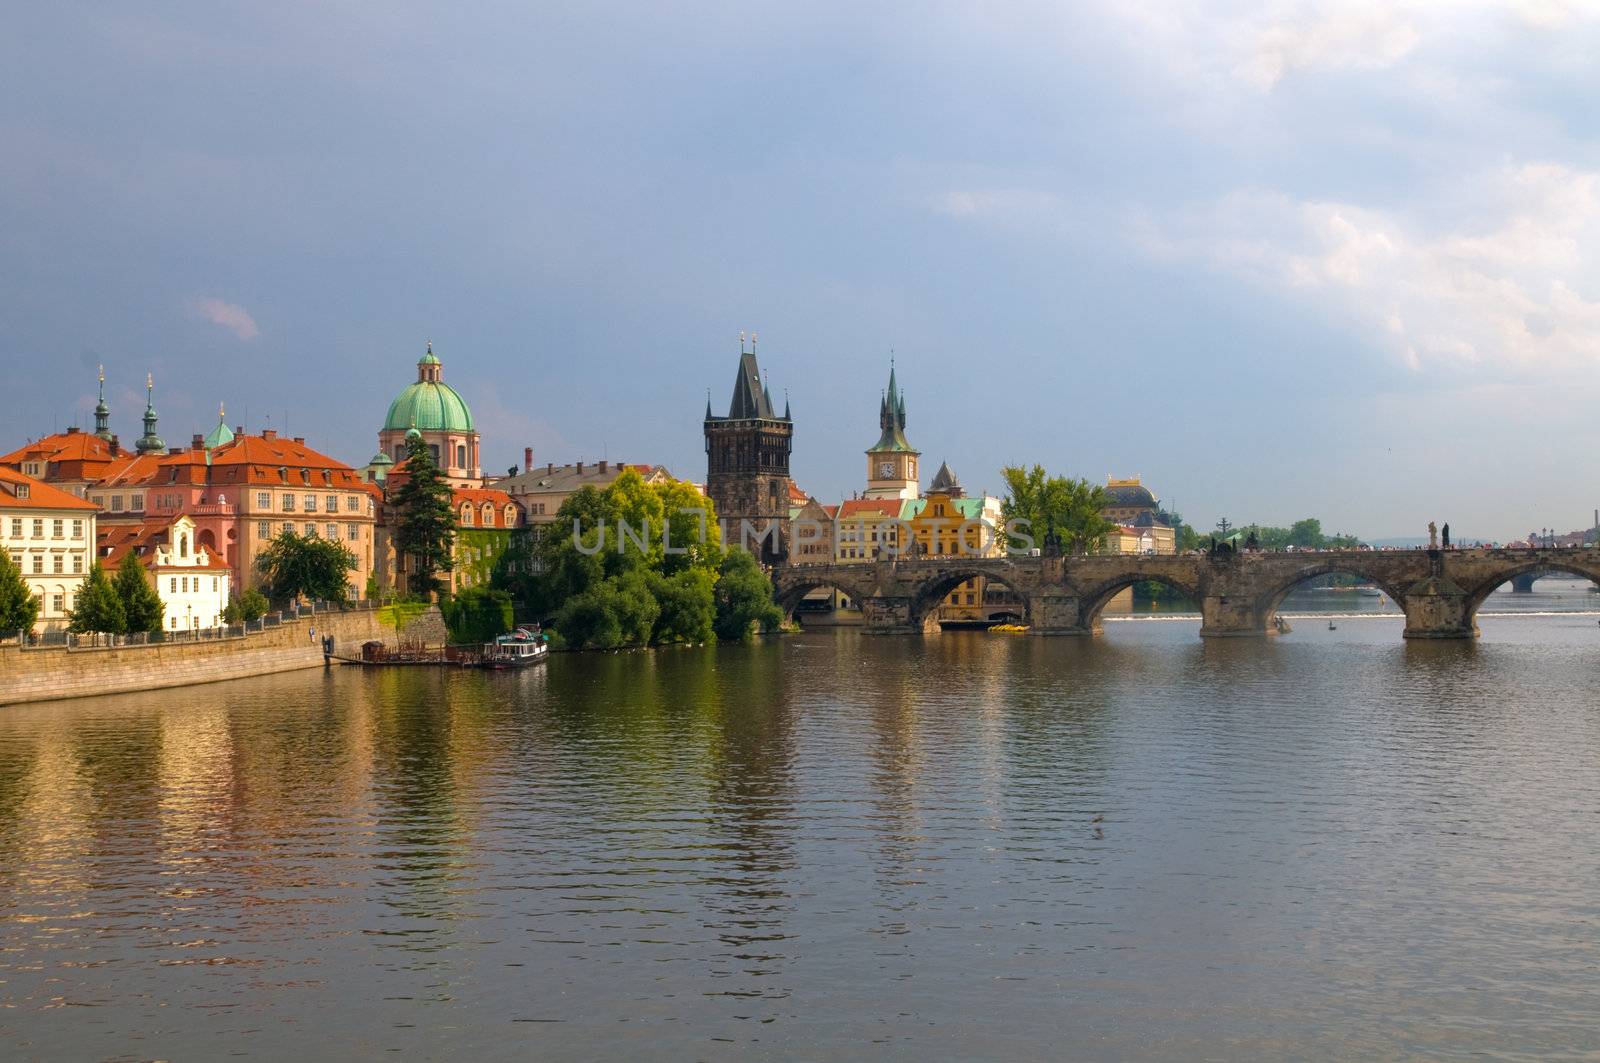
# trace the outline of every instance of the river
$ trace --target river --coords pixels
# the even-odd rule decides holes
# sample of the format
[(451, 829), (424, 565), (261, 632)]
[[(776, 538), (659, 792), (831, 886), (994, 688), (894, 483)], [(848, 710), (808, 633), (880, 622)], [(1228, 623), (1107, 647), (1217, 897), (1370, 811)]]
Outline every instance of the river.
[(6, 1058), (367, 1059), (395, 1056), (570, 1059), (1278, 1059), (1579, 1057), (1600, 1050), (1600, 631), (1583, 586), (1552, 581), (1533, 596), (1496, 595), (1484, 619), (1479, 643), (1406, 643), (1393, 616), (1304, 621), (1274, 640), (1199, 640), (1193, 620), (1113, 620), (1099, 639), (1045, 639), (966, 632), (902, 639), (834, 629), (734, 647), (559, 657), (525, 674), (337, 670), (0, 710), (0, 1042)]

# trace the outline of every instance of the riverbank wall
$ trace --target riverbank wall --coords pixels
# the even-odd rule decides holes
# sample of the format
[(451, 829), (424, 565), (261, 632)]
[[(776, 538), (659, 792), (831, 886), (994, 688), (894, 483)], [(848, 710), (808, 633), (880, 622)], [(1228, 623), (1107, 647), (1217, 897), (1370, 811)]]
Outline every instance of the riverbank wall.
[(238, 637), (206, 641), (98, 648), (0, 646), (0, 705), (179, 687), (323, 666), (321, 638), (331, 633), (340, 649), (354, 648), (367, 640), (393, 638), (394, 632), (382, 626), (375, 610), (328, 611), (284, 621), (281, 625)]

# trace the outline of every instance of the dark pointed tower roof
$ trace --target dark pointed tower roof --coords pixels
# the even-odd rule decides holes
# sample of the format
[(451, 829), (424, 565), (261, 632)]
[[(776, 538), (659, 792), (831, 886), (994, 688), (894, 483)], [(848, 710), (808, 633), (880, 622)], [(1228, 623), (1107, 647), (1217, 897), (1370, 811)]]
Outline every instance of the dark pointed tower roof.
[(713, 415), (708, 394), (706, 420), (790, 420), (787, 412), (781, 417), (777, 414), (770, 392), (759, 366), (753, 346), (746, 351), (744, 336), (741, 332), (740, 341), (740, 358), (727, 417), (719, 418)]
[(898, 388), (894, 365), (891, 359), (891, 370), (887, 389), (880, 403), (880, 421), (881, 435), (879, 441), (867, 452), (896, 451), (917, 453), (907, 440), (904, 434), (906, 415), (904, 399)]
[(940, 467), (929, 487), (928, 493), (940, 493), (947, 494), (953, 497), (964, 497), (964, 491), (958, 479), (946, 463), (942, 462)]

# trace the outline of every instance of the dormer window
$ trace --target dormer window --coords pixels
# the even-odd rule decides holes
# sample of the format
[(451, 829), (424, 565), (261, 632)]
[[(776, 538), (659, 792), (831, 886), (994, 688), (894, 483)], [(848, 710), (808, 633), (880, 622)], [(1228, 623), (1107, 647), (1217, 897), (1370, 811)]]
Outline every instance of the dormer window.
[(19, 499), (26, 499), (30, 497), (30, 486), (26, 484), (17, 484), (15, 487), (15, 497)]
[(287, 482), (287, 468), (279, 466), (277, 470), (280, 482)]

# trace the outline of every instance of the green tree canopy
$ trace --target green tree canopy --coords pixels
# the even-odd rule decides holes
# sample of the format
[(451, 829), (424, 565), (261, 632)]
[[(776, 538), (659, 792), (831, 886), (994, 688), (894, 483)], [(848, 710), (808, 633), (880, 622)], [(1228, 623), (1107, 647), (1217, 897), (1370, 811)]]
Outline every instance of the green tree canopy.
[[(771, 584), (748, 553), (723, 550), (713, 504), (690, 485), (678, 482), (650, 484), (629, 468), (603, 491), (587, 486), (564, 501), (554, 523), (537, 528), (532, 537), (505, 554), (494, 578), (495, 585), (513, 592), (531, 615), (550, 620), (565, 644), (577, 648), (707, 641), (719, 634), (718, 617), (728, 610), (744, 610), (746, 623), (733, 637), (742, 637), (755, 622), (771, 627), (781, 621), (781, 613), (771, 602)], [(725, 560), (741, 554), (744, 560), (729, 567)]]
[(440, 603), (440, 609), (448, 629), (451, 643), (458, 645), (482, 644), (510, 631), (514, 622), (511, 596), (506, 592), (485, 587), (468, 588)]
[(720, 575), (715, 585), (715, 614), (714, 629), (719, 638), (730, 640), (748, 639), (757, 631), (774, 631), (783, 621), (783, 612), (773, 601), (773, 588), (770, 580), (750, 553), (741, 549), (728, 552), (720, 567)]
[(7, 550), (0, 549), (0, 633), (31, 632), (36, 621), (40, 602), (30, 591), (22, 576), (22, 572)]
[(145, 632), (154, 634), (162, 631), (165, 617), (165, 606), (152, 585), (147, 572), (137, 557), (130, 553), (123, 560), (112, 583), (123, 610), (125, 631), (129, 633)]
[(454, 560), (455, 515), (451, 500), (451, 491), (425, 443), (417, 436), (408, 441), (403, 481), (391, 499), (396, 515), (394, 538), (396, 553), (411, 561), (410, 590), (423, 594), (436, 593), (443, 586), (438, 573), (452, 571)]
[[(1002, 504), (1003, 522), (1026, 521), (1028, 533), (1040, 549), (1053, 540), (1065, 553), (1086, 553), (1102, 548), (1114, 525), (1101, 514), (1110, 501), (1105, 488), (1082, 480), (1049, 475), (1041, 464), (1030, 467), (1008, 466), (1001, 469), (1008, 493)], [(1026, 545), (1026, 541), (1014, 535), (1010, 543), (1014, 548)]]
[(75, 606), (70, 615), (69, 631), (76, 633), (94, 632), (116, 634), (126, 632), (126, 623), (121, 600), (97, 560), (92, 565), (78, 591)]
[(259, 556), (257, 566), (265, 581), (267, 593), (275, 602), (287, 603), (302, 597), (342, 602), (347, 596), (348, 574), (358, 563), (354, 553), (337, 540), (296, 534), (292, 529), (287, 529), (274, 539)]

